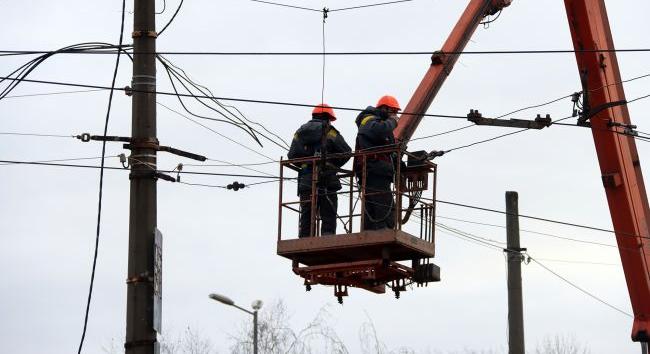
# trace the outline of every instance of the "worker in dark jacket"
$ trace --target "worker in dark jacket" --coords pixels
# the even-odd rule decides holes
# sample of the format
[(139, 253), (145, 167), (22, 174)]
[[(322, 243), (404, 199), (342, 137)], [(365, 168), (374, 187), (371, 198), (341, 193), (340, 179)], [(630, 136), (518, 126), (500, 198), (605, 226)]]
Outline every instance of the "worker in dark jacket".
[[(395, 153), (380, 153), (366, 155), (366, 180), (365, 190), (366, 194), (364, 230), (374, 230), (388, 228), (392, 229), (395, 225), (395, 214), (394, 201), (391, 191), (391, 184), (394, 180), (396, 163), (398, 163), (398, 158)], [(386, 147), (395, 145), (393, 131), (397, 126), (397, 113), (400, 109), (398, 101), (392, 96), (387, 95), (380, 98), (376, 107), (369, 106), (357, 116), (356, 122), (358, 129), (356, 151), (370, 151), (374, 148)], [(355, 171), (361, 184), (363, 180), (363, 163), (359, 157), (355, 162)]]
[[(312, 119), (300, 127), (294, 135), (288, 155), (289, 159), (316, 156), (322, 156), (315, 161), (320, 172), (317, 178), (317, 213), (321, 218), (321, 235), (331, 235), (336, 233), (336, 225), (338, 198), (336, 193), (342, 188), (336, 173), (350, 158), (351, 149), (339, 132), (330, 123), (336, 120), (336, 115), (331, 107), (324, 103), (315, 107), (312, 112)], [(311, 237), (311, 213), (312, 207), (311, 203), (313, 170), (313, 163), (304, 163), (299, 166), (300, 170), (298, 180), (298, 193), (301, 201), (299, 231), (299, 237)]]

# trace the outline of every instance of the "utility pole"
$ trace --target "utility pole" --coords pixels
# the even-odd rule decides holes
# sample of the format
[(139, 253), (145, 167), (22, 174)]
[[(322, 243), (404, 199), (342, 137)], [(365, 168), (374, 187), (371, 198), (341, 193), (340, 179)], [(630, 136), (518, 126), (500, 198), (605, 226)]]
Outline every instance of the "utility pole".
[(155, 0), (134, 0), (133, 63), (132, 130), (131, 151), (129, 240), (127, 291), (127, 308), (125, 354), (157, 354), (159, 350), (156, 334), (160, 331), (160, 284), (161, 236), (157, 229), (157, 184), (156, 161), (158, 142), (156, 135), (156, 63)]
[(648, 351), (648, 342), (641, 342), (642, 354), (649, 354)]
[(520, 248), (520, 241), (518, 211), (518, 196), (517, 192), (511, 191), (507, 191), (505, 196), (506, 202), (506, 206), (507, 250), (506, 248), (508, 274), (507, 275), (508, 299), (508, 334), (509, 354), (525, 354), (523, 315), (522, 284), (521, 273), (521, 265), (523, 258), (521, 254), (525, 249)]

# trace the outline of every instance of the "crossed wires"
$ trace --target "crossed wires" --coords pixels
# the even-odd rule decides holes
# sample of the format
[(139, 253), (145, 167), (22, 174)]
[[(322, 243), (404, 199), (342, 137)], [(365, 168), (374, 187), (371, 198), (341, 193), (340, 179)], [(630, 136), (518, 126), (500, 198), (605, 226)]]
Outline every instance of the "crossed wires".
[(401, 0), (379, 3), (355, 6), (335, 9), (330, 9), (325, 7), (321, 10), (305, 7), (260, 0), (250, 0), (250, 1), (272, 5), (289, 8), (322, 13), (322, 50), (321, 97), (321, 103), (324, 103), (326, 68), (326, 23), (329, 13), (372, 7), (394, 4), (413, 1), (414, 0)]
[(579, 291), (606, 306), (628, 317), (632, 317), (631, 314), (611, 304), (565, 277), (561, 275), (544, 264), (538, 259), (531, 256), (526, 252), (522, 253), (502, 247), (500, 244), (496, 244), (493, 240), (479, 236), (444, 225), (436, 222), (436, 226), (442, 229), (442, 233), (453, 236), (478, 245), (498, 251), (502, 251), (509, 254), (510, 252), (523, 255), (525, 264), (533, 262), (540, 266), (543, 269)]

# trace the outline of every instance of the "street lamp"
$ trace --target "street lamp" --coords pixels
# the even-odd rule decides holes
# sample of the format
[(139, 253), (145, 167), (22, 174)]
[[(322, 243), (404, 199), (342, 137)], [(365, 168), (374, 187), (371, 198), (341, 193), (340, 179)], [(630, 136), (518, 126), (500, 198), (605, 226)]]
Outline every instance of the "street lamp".
[(258, 354), (258, 312), (261, 308), (263, 304), (261, 300), (254, 300), (251, 306), (254, 311), (250, 311), (241, 307), (236, 305), (233, 300), (223, 295), (212, 293), (209, 294), (209, 298), (222, 303), (229, 306), (232, 306), (249, 314), (253, 316), (253, 353)]

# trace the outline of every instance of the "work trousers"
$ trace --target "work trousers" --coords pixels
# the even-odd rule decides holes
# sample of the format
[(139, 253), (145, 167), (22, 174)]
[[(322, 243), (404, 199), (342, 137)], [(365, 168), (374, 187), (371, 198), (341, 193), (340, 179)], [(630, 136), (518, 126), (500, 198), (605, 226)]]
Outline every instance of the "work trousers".
[[(338, 200), (336, 190), (329, 190), (325, 188), (319, 187), (318, 190), (316, 217), (320, 216), (321, 222), (321, 235), (332, 235), (336, 234), (336, 230), (337, 222), (336, 223)], [(303, 191), (299, 193), (301, 204), (300, 210), (299, 233), (299, 238), (314, 236), (310, 234), (311, 228), (311, 213), (312, 209), (311, 196), (311, 191)], [(316, 230), (316, 219), (314, 222), (314, 230)]]
[(393, 176), (387, 176), (385, 173), (377, 174), (368, 171), (366, 182), (365, 214), (364, 227), (365, 230), (393, 229), (395, 226), (395, 212), (394, 201), (391, 189), (391, 184), (393, 181)]

